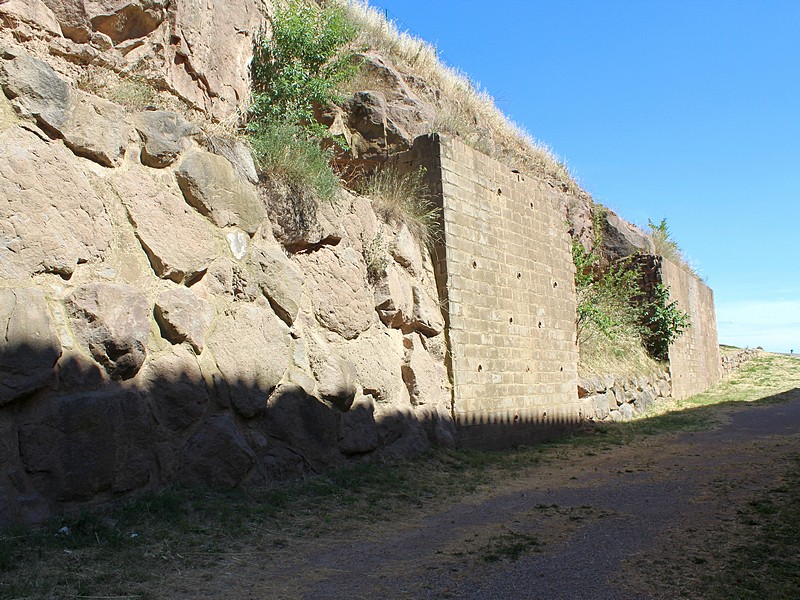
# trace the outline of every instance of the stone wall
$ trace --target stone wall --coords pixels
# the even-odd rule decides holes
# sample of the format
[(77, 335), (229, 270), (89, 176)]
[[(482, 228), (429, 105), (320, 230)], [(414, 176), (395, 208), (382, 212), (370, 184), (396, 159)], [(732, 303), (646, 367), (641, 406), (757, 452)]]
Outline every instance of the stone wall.
[(739, 368), (754, 358), (760, 355), (764, 351), (757, 349), (741, 349), (734, 352), (721, 354), (720, 360), (721, 370), (721, 376), (726, 377), (730, 375)]
[(661, 266), (662, 281), (670, 290), (670, 299), (678, 302), (679, 306), (689, 314), (691, 327), (670, 346), (669, 353), (670, 372), (672, 377), (672, 394), (675, 399), (680, 400), (703, 391), (719, 381), (721, 374), (713, 291), (695, 275), (683, 267), (663, 258)]
[[(6, 333), (0, 337), (0, 526), (15, 521), (39, 523), (68, 507), (105, 501), (176, 482), (227, 487), (310, 473), (351, 460), (412, 455), (434, 444), (453, 444), (453, 435), (443, 327), (431, 257), (406, 227), (379, 221), (369, 200), (343, 191), (334, 202), (321, 202), (258, 176), (246, 146), (190, 123), (179, 112), (129, 109), (76, 88), (48, 64), (17, 47), (0, 50), (0, 328)], [(367, 260), (378, 252), (384, 269), (370, 279)]]
[(448, 327), (450, 367), (453, 387), (453, 413), (461, 442), (494, 445), (534, 437), (580, 419), (580, 405), (577, 398), (577, 348), (575, 342), (575, 318), (576, 302), (570, 238), (565, 227), (557, 192), (546, 184), (529, 178), (453, 139), (437, 136), (418, 138), (413, 151), (399, 161), (408, 169), (423, 165), (442, 211), (443, 234), (437, 248), (437, 275), (441, 295), (445, 303)]
[(582, 412), (589, 420), (618, 422), (630, 420), (645, 413), (653, 404), (671, 397), (670, 374), (666, 369), (647, 377), (616, 377), (612, 375), (589, 377), (579, 379), (578, 394), (582, 404)]

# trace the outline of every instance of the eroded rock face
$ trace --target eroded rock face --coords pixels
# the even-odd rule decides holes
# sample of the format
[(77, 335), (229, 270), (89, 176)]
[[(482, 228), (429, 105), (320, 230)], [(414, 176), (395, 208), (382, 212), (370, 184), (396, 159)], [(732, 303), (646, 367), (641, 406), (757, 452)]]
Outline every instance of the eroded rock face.
[(361, 336), (357, 339), (331, 345), (339, 359), (352, 364), (356, 373), (356, 382), (363, 391), (364, 395), (371, 395), (377, 402), (401, 406), (410, 406), (409, 392), (403, 382), (401, 369), (404, 361), (404, 352), (401, 333), (397, 331), (385, 331), (367, 336)]
[[(201, 122), (202, 115), (218, 121), (245, 101), (252, 31), (264, 7), (258, 0), (194, 2), (155, 0), (0, 0), (0, 59), (0, 281), (0, 392), (0, 528), (12, 520), (40, 523), (69, 503), (88, 504), (175, 482), (229, 487), (300, 475), (346, 460), (414, 453), (444, 436), (429, 423), (445, 423), (435, 377), (444, 373), (437, 325), (430, 296), (430, 266), (411, 234), (379, 221), (369, 200), (345, 192), (329, 203), (282, 187), (257, 171), (246, 145)], [(396, 305), (379, 314), (364, 258), (372, 241), (384, 235), (387, 259), (402, 279), (402, 291), (388, 293)], [(120, 97), (118, 105), (88, 92), (112, 72), (114, 83), (131, 75), (155, 88), (151, 103), (187, 113), (150, 110)], [(403, 118), (403, 94), (383, 93), (379, 129), (387, 128), (392, 148), (404, 145), (414, 126)], [(380, 146), (378, 127), (373, 123), (362, 127), (374, 140)], [(413, 335), (413, 352), (403, 345)]]
[(42, 388), (53, 375), (53, 368), (62, 353), (61, 344), (56, 332), (44, 294), (41, 290), (28, 288), (0, 289), (0, 332), (4, 333), (0, 338), (0, 407), (25, 397)]
[(184, 347), (177, 346), (149, 361), (142, 371), (139, 381), (144, 393), (153, 399), (152, 403), (156, 417), (163, 426), (172, 431), (181, 431), (197, 422), (203, 415), (207, 407), (210, 397), (208, 389), (194, 355)]
[(89, 10), (89, 21), (92, 30), (106, 35), (115, 44), (119, 44), (127, 40), (145, 37), (157, 29), (164, 22), (167, 17), (168, 0), (137, 0), (129, 1), (109, 0), (91, 1), (85, 3)]
[(50, 36), (61, 36), (60, 26), (55, 15), (42, 0), (8, 0), (0, 5), (0, 23), (11, 29), (21, 29), (25, 27), (32, 27)]
[(136, 114), (134, 121), (135, 127), (144, 142), (141, 153), (141, 160), (144, 165), (155, 168), (165, 168), (174, 162), (182, 152), (188, 150), (191, 145), (190, 136), (198, 134), (200, 130), (194, 125), (186, 121), (179, 114), (169, 111), (147, 111)]
[(338, 249), (323, 248), (318, 251), (298, 257), (298, 261), (307, 276), (306, 282), (314, 309), (314, 314), (321, 325), (347, 339), (352, 339), (368, 329), (374, 321), (373, 298), (367, 286), (366, 267), (361, 256), (351, 248)]
[(406, 83), (403, 76), (388, 59), (373, 53), (362, 54), (362, 66), (379, 85), (380, 90), (366, 90), (357, 92), (343, 104), (340, 110), (333, 110), (320, 115), (321, 121), (330, 127), (332, 133), (343, 135), (351, 148), (340, 158), (344, 162), (371, 170), (394, 154), (407, 150), (412, 147), (414, 138), (429, 132), (436, 115), (434, 107), (420, 99)]
[(0, 55), (0, 83), (6, 96), (11, 99), (17, 112), (26, 117), (33, 117), (45, 128), (51, 131), (57, 131), (67, 119), (70, 97), (70, 89), (68, 84), (58, 76), (48, 64), (38, 59), (25, 54), (6, 50), (4, 55)]
[(260, 193), (266, 206), (275, 239), (292, 252), (300, 252), (321, 247), (325, 245), (336, 245), (342, 240), (342, 233), (339, 221), (342, 213), (336, 205), (318, 200), (311, 194), (277, 182), (264, 182), (260, 188)]
[(613, 261), (641, 252), (653, 254), (655, 250), (652, 241), (637, 228), (622, 219), (612, 211), (607, 211), (602, 223), (602, 253), (608, 260)]
[(266, 210), (257, 193), (250, 183), (242, 180), (226, 158), (206, 151), (196, 149), (187, 153), (176, 172), (177, 179), (186, 201), (219, 227), (237, 226), (251, 235), (257, 231), (266, 215)]
[(79, 263), (96, 262), (108, 252), (113, 236), (111, 222), (103, 203), (87, 179), (87, 174), (76, 162), (72, 153), (58, 143), (46, 143), (35, 135), (19, 127), (13, 127), (0, 134), (0, 276), (7, 278), (23, 278), (35, 273), (56, 273), (66, 278), (70, 278)]
[(73, 93), (71, 99), (67, 118), (59, 130), (67, 146), (77, 155), (87, 158), (107, 167), (114, 167), (120, 164), (126, 148), (128, 137), (128, 129), (124, 122), (126, 112), (116, 104), (100, 98), (81, 93)]
[(153, 450), (154, 428), (142, 398), (134, 392), (115, 391), (108, 392), (80, 393), (53, 398), (46, 408), (19, 428), (20, 455), (26, 470), (31, 473), (41, 489), (56, 488), (63, 499), (72, 500), (88, 499), (99, 494), (131, 491), (145, 486), (157, 468)]
[(386, 275), (375, 284), (375, 307), (382, 322), (386, 325), (393, 328), (399, 328), (410, 325), (414, 308), (413, 282), (409, 276), (392, 263), (387, 269)]
[(130, 219), (135, 227), (136, 235), (148, 256), (152, 267), (157, 276), (180, 283), (204, 273), (217, 253), (217, 244), (212, 230), (205, 220), (183, 201), (179, 191), (170, 186), (158, 183), (142, 169), (130, 169), (113, 179), (113, 185), (126, 208)]
[(241, 432), (230, 417), (221, 415), (212, 417), (191, 437), (183, 451), (179, 479), (186, 484), (203, 484), (219, 487), (232, 488), (241, 482), (255, 463), (255, 455)]
[(46, 63), (36, 58), (20, 53), (10, 53), (0, 58), (0, 81), (6, 95), (11, 99), (16, 110), (21, 116), (34, 118), (44, 131), (55, 137), (62, 137), (65, 143), (75, 154), (89, 159), (108, 167), (118, 166), (124, 154), (128, 136), (124, 109), (109, 101), (74, 90)]
[(218, 317), (215, 328), (207, 338), (207, 349), (212, 355), (219, 373), (214, 378), (215, 386), (220, 400), (231, 406), (245, 418), (251, 418), (265, 412), (267, 399), (278, 384), (289, 366), (291, 340), (288, 328), (268, 307), (241, 303), (232, 308), (229, 314)]
[(145, 295), (134, 287), (105, 283), (93, 283), (79, 288), (67, 297), (65, 302), (76, 337), (82, 345), (113, 379), (127, 379), (133, 377), (139, 370), (145, 359), (150, 320), (150, 305)]
[(207, 302), (197, 297), (191, 290), (184, 287), (176, 287), (160, 293), (156, 300), (154, 312), (155, 317), (166, 339), (175, 344), (187, 342), (198, 355), (202, 352), (205, 344), (205, 335), (214, 317), (214, 308)]
[(263, 293), (269, 300), (277, 315), (289, 325), (293, 324), (299, 312), (303, 288), (303, 274), (298, 266), (293, 263), (278, 244), (261, 244), (254, 248), (249, 257), (247, 264), (251, 282), (259, 287)]
[(308, 350), (310, 367), (317, 383), (317, 390), (322, 398), (345, 410), (350, 408), (357, 393), (357, 389), (355, 384), (356, 374), (354, 365), (347, 360), (336, 355), (324, 337), (311, 330), (308, 334)]
[(179, 2), (170, 5), (170, 40), (178, 40), (169, 46), (166, 55), (167, 81), (179, 94), (211, 114), (220, 117), (234, 114), (239, 104), (249, 97), (249, 66), (252, 55), (252, 39), (257, 29), (264, 21), (262, 13), (264, 5), (256, 0), (210, 0), (202, 4)]

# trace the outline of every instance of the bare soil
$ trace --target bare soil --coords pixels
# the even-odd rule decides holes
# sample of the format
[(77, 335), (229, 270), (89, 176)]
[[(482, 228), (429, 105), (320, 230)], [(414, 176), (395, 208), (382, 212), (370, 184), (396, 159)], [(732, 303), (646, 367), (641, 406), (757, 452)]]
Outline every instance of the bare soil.
[(700, 572), (726, 567), (709, 559), (714, 547), (732, 543), (738, 532), (737, 512), (780, 481), (800, 452), (800, 390), (793, 390), (781, 404), (727, 408), (719, 425), (708, 431), (650, 435), (633, 445), (598, 448), (565, 447), (555, 459), (492, 480), (491, 488), (424, 507), (412, 515), (315, 537), (311, 534), (260, 547), (231, 540), (231, 547), (211, 565), (164, 571), (156, 597), (176, 598), (283, 599), (421, 599), (426, 598), (491, 599), (617, 599), (701, 597), (694, 584)]

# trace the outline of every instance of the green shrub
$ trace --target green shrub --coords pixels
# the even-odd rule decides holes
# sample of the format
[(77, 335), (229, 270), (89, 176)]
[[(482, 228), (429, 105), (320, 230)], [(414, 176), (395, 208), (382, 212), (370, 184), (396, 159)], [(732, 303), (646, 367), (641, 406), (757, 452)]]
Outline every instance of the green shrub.
[(388, 166), (370, 175), (361, 185), (359, 191), (373, 200), (373, 207), (380, 218), (388, 223), (407, 226), (409, 230), (421, 243), (430, 244), (433, 239), (434, 228), (438, 220), (439, 209), (432, 204), (427, 186), (424, 181), (424, 169), (403, 173), (393, 166)]
[(678, 264), (685, 264), (686, 262), (681, 251), (676, 242), (672, 239), (666, 219), (662, 218), (658, 225), (648, 219), (648, 225), (650, 229), (649, 236), (654, 245), (656, 254), (668, 259)]
[(659, 283), (654, 289), (651, 300), (642, 307), (642, 335), (644, 343), (650, 355), (659, 360), (667, 360), (670, 345), (691, 326), (689, 315), (680, 308), (676, 301), (670, 301), (669, 288)]
[(599, 258), (596, 252), (587, 252), (577, 240), (573, 242), (573, 260), (576, 266), (577, 320), (578, 343), (584, 343), (599, 334), (612, 340), (621, 335), (637, 335), (639, 326), (639, 315), (637, 309), (637, 299), (641, 294), (639, 283), (639, 273), (626, 261), (613, 265), (603, 272), (598, 269)]
[(602, 355), (619, 358), (620, 353), (640, 361), (632, 344), (643, 346), (649, 356), (658, 361), (667, 360), (669, 347), (690, 325), (689, 317), (675, 301), (669, 302), (669, 287), (658, 283), (648, 297), (641, 288), (641, 272), (630, 260), (624, 260), (604, 270), (599, 269), (600, 260), (596, 249), (588, 253), (576, 239), (573, 243), (573, 258), (576, 268), (575, 280), (577, 297), (577, 314), (576, 318), (578, 341), (581, 348), (581, 361), (591, 355), (594, 361), (604, 361)]
[(352, 53), (345, 49), (356, 33), (343, 7), (333, 3), (323, 6), (299, 0), (291, 0), (277, 8), (272, 24), (272, 37), (261, 33), (254, 39), (254, 56), (251, 64), (252, 98), (246, 129), (255, 155), (262, 170), (301, 191), (313, 190), (319, 198), (332, 199), (341, 183), (331, 167), (331, 153), (321, 147), (321, 139), (325, 133), (324, 127), (314, 120), (314, 105), (324, 105), (335, 99), (335, 87), (352, 74), (355, 68)]
[(352, 52), (346, 49), (357, 33), (349, 19), (345, 8), (335, 3), (320, 7), (310, 2), (291, 0), (278, 9), (272, 23), (272, 38), (263, 34), (256, 36), (251, 71), (253, 91), (250, 113), (253, 121), (286, 122), (303, 125), (318, 134), (319, 130), (314, 121), (313, 105), (324, 105), (336, 99), (336, 87), (355, 73), (356, 68)]
[(262, 170), (279, 180), (298, 190), (312, 189), (318, 198), (325, 200), (332, 200), (340, 186), (340, 180), (330, 167), (331, 153), (322, 148), (316, 140), (307, 136), (300, 126), (278, 121), (268, 123), (261, 123), (258, 129), (251, 127), (249, 139), (253, 153)]

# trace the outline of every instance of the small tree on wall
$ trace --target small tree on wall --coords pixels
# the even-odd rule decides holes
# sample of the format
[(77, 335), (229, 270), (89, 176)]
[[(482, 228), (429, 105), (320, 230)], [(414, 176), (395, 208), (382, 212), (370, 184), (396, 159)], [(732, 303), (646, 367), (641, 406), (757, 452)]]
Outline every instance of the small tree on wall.
[(683, 334), (691, 325), (689, 315), (681, 309), (676, 301), (670, 301), (669, 287), (657, 283), (653, 291), (651, 300), (642, 306), (642, 337), (649, 354), (658, 360), (668, 360), (669, 346)]

